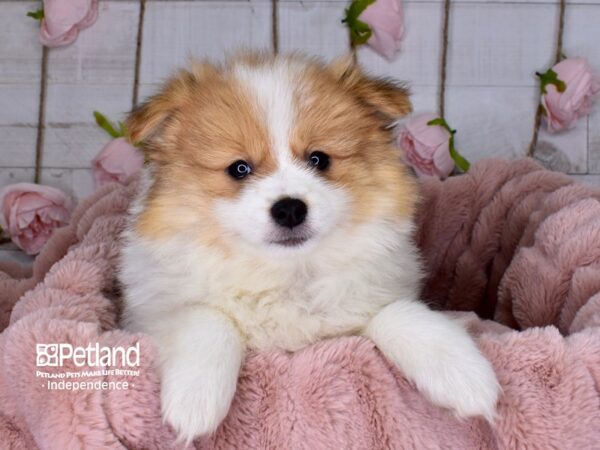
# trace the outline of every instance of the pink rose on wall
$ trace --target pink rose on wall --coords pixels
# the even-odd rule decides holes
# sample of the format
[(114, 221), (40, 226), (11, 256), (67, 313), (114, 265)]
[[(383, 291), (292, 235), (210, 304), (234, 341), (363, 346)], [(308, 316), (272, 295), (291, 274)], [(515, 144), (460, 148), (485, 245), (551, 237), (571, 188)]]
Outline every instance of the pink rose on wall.
[(67, 224), (73, 205), (71, 199), (61, 191), (55, 188), (28, 183), (17, 183), (6, 187), (0, 190), (0, 224), (15, 244), (28, 254), (35, 255), (39, 252), (50, 237), (54, 229)]
[(346, 16), (343, 21), (348, 25), (352, 42), (355, 46), (366, 43), (378, 53), (388, 59), (392, 59), (399, 49), (404, 32), (404, 16), (401, 0), (354, 0), (346, 11)]
[(569, 58), (560, 62), (543, 74), (539, 74), (542, 92), (541, 102), (545, 112), (544, 116), (549, 132), (559, 131), (573, 127), (577, 119), (590, 113), (594, 97), (600, 90), (600, 78), (593, 71), (587, 61), (583, 58)]
[(64, 46), (70, 44), (77, 38), (79, 31), (90, 26), (96, 21), (98, 14), (98, 0), (44, 0), (44, 4), (43, 15), (41, 20), (40, 39), (43, 45), (50, 47), (55, 47)]
[(401, 127), (398, 138), (399, 145), (403, 152), (403, 156), (406, 163), (413, 168), (419, 176), (434, 176), (444, 179), (453, 171), (454, 163), (450, 155), (449, 146), (451, 135), (447, 130), (439, 126), (432, 126), (427, 123), (436, 118), (436, 116), (432, 114), (423, 114), (409, 121)]
[(369, 25), (372, 31), (372, 35), (367, 42), (375, 51), (388, 59), (392, 59), (399, 50), (401, 41), (404, 33), (404, 18), (401, 0), (376, 0), (374, 3), (367, 7), (360, 17), (362, 21)]
[(114, 182), (123, 183), (132, 175), (139, 171), (142, 167), (144, 163), (144, 158), (142, 152), (128, 143), (124, 137), (120, 137), (108, 143), (94, 159), (92, 162), (92, 169), (97, 188), (98, 187)]
[(402, 151), (405, 162), (414, 169), (418, 176), (433, 176), (444, 179), (453, 171), (455, 164), (464, 171), (468, 170), (470, 164), (454, 149), (454, 136), (455, 130), (450, 129), (445, 120), (433, 114), (423, 114), (412, 119), (401, 126), (398, 135), (398, 144)]

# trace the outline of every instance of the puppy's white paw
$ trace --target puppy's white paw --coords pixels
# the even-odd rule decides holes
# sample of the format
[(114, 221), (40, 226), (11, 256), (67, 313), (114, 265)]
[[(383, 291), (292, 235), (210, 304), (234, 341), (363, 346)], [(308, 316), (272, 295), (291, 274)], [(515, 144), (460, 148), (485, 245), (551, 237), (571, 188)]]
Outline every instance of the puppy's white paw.
[(167, 321), (162, 321), (165, 325), (156, 332), (155, 337), (160, 349), (161, 391), (162, 411), (163, 419), (176, 430), (180, 441), (184, 441), (188, 444), (198, 436), (214, 432), (227, 414), (236, 390), (237, 380), (243, 357), (244, 347), (238, 331), (228, 318), (214, 310), (198, 307), (189, 309), (182, 309), (172, 314)]
[(419, 390), (425, 394), (434, 404), (453, 410), (458, 417), (464, 418), (476, 416), (483, 416), (488, 422), (493, 422), (496, 416), (496, 405), (501, 389), (491, 365), (479, 351), (473, 342), (469, 338), (469, 342), (463, 342), (459, 348), (446, 348), (440, 347), (433, 352), (429, 363), (413, 373), (413, 381)]
[(192, 374), (178, 374), (174, 372), (164, 374), (161, 389), (162, 414), (164, 420), (174, 428), (178, 435), (178, 440), (188, 444), (197, 437), (214, 432), (227, 414), (236, 388), (235, 381), (219, 379), (213, 377), (199, 376)]
[(460, 417), (482, 416), (492, 423), (496, 415), (496, 404), (501, 390), (490, 362), (483, 356), (472, 339), (458, 321), (452, 319), (441, 313), (430, 310), (421, 303), (408, 301), (391, 303), (374, 318), (366, 329), (366, 334), (373, 339), (379, 348), (389, 359), (395, 363), (426, 397), (436, 405), (451, 409)]

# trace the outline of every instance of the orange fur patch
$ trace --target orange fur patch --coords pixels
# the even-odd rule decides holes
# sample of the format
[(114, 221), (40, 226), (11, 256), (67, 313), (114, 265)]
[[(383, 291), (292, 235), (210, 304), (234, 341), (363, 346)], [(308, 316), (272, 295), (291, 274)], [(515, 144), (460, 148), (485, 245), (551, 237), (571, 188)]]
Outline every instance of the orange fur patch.
[(246, 160), (252, 164), (255, 175), (266, 175), (275, 169), (275, 161), (270, 152), (267, 131), (257, 118), (254, 107), (239, 85), (223, 76), (216, 68), (203, 64), (195, 66), (191, 72), (183, 71), (169, 81), (163, 91), (144, 105), (130, 117), (127, 123), (132, 141), (142, 140), (148, 158), (155, 166), (155, 183), (149, 194), (146, 207), (138, 222), (138, 231), (143, 235), (157, 237), (166, 236), (195, 227), (204, 235), (203, 239), (216, 240), (218, 236), (216, 225), (206, 213), (200, 218), (200, 211), (209, 211), (213, 199), (220, 197), (234, 197), (244, 185), (226, 174), (227, 167), (236, 160)]
[(321, 150), (333, 157), (331, 167), (323, 174), (331, 181), (342, 186), (351, 192), (354, 203), (354, 221), (359, 222), (366, 221), (375, 216), (406, 217), (413, 215), (418, 192), (414, 180), (400, 160), (399, 150), (392, 144), (392, 134), (389, 126), (392, 121), (410, 112), (411, 106), (406, 91), (392, 84), (369, 79), (354, 66), (347, 66), (347, 60), (335, 63), (325, 71), (316, 65), (305, 72), (304, 80), (311, 95), (296, 98), (298, 109), (298, 122), (292, 140), (292, 149), (297, 156), (303, 159), (313, 150)]

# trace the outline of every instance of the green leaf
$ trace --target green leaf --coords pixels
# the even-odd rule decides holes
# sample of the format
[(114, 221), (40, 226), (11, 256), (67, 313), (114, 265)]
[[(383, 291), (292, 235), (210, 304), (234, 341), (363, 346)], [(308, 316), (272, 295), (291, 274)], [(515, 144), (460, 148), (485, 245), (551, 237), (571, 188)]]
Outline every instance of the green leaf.
[(377, 0), (353, 0), (349, 7), (345, 11), (346, 15), (342, 22), (347, 24), (350, 34), (352, 45), (361, 45), (367, 42), (372, 35), (372, 31), (368, 24), (359, 20), (359, 17), (362, 13), (369, 5), (373, 4)]
[(450, 148), (450, 154), (456, 165), (461, 171), (466, 172), (470, 169), (470, 165), (469, 161), (462, 156), (455, 148), (453, 144), (453, 138), (452, 141)]
[(427, 125), (436, 125), (441, 126), (451, 132), (451, 130), (445, 120), (446, 119), (444, 119), (440, 117), (427, 122)]
[(542, 74), (537, 72), (536, 73), (540, 80), (540, 89), (542, 94), (547, 94), (546, 87), (550, 84), (555, 86), (558, 92), (564, 92), (566, 89), (566, 83), (562, 80), (559, 79), (557, 73), (550, 68), (548, 71)]
[(121, 127), (120, 131), (117, 131), (113, 125), (104, 115), (97, 111), (94, 111), (93, 113), (97, 124), (108, 133), (108, 134), (114, 138), (124, 137), (123, 128)]
[(33, 18), (33, 19), (41, 21), (44, 17), (44, 10), (45, 9), (41, 8), (35, 11), (31, 11), (26, 14), (27, 16)]
[(456, 150), (454, 142), (454, 135), (456, 134), (456, 130), (452, 129), (448, 124), (444, 118), (440, 117), (427, 122), (427, 125), (433, 125), (442, 127), (448, 131), (450, 135), (449, 144), (449, 149), (450, 155), (453, 160), (455, 164), (461, 171), (466, 172), (470, 169), (470, 165), (469, 161), (465, 158)]
[(127, 130), (125, 125), (124, 122), (120, 121), (117, 123), (119, 124), (119, 128), (121, 136), (126, 136), (127, 134)]

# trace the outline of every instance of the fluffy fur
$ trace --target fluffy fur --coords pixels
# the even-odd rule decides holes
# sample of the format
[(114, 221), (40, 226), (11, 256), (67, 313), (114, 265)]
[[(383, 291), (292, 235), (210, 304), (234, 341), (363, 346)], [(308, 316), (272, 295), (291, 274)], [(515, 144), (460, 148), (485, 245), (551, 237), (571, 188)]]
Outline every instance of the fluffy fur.
[[(245, 349), (279, 348), (293, 351), (327, 337), (365, 333), (436, 404), (453, 409), (460, 416), (482, 415), (492, 419), (499, 389), (492, 368), (460, 325), (417, 302), (421, 277), (420, 261), (412, 239), (416, 188), (391, 143), (391, 122), (411, 109), (405, 90), (391, 82), (371, 79), (346, 60), (328, 66), (300, 57), (237, 56), (219, 68), (204, 62), (174, 76), (159, 94), (133, 113), (126, 125), (134, 141), (142, 143), (150, 162), (145, 174), (145, 188), (132, 210), (133, 222), (127, 232), (121, 276), (126, 296), (124, 323), (129, 329), (149, 333), (160, 347), (163, 416), (187, 442), (199, 435), (214, 431), (229, 410)], [(307, 221), (291, 230), (280, 226), (270, 217), (271, 206), (283, 197), (299, 198), (308, 205)], [(238, 159), (250, 162), (253, 172), (241, 181), (227, 175), (227, 167)], [(331, 157), (331, 166), (322, 172), (308, 165), (309, 155), (319, 149)], [(302, 239), (299, 245), (285, 246), (279, 242), (288, 239)]]

